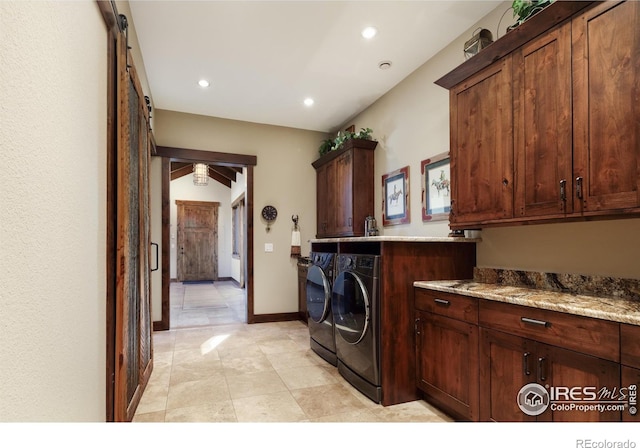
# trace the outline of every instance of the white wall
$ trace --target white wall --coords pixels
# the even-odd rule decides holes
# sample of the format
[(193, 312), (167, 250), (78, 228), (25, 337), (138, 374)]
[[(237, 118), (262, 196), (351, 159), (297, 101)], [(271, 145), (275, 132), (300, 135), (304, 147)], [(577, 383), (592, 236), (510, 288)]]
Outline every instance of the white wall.
[(170, 273), (171, 279), (177, 279), (177, 200), (186, 201), (196, 201), (219, 202), (218, 213), (218, 277), (231, 277), (232, 240), (231, 205), (231, 189), (210, 178), (208, 186), (194, 186), (192, 175), (187, 175), (170, 182)]
[[(365, 111), (339, 128), (355, 123), (356, 128), (369, 127), (373, 129), (373, 136), (380, 141), (376, 153), (376, 203), (381, 204), (381, 176), (386, 173), (410, 165), (410, 200), (411, 224), (381, 228), (382, 206), (376, 210), (376, 217), (384, 235), (416, 235), (445, 236), (449, 231), (447, 222), (425, 223), (421, 222), (421, 204), (420, 161), (448, 150), (449, 144), (449, 112), (448, 91), (433, 83), (464, 61), (463, 46), (477, 27), (489, 28), (495, 37), (504, 34), (504, 29), (513, 22), (511, 10), (505, 13), (512, 2), (505, 2), (497, 8)], [(640, 278), (640, 264), (637, 257), (640, 252), (640, 218), (610, 221), (550, 224), (486, 229), (481, 232), (482, 242), (478, 244), (477, 266), (592, 275), (604, 275), (627, 278)], [(497, 24), (501, 22), (501, 30), (497, 32)]]
[(2, 1), (0, 5), (0, 152), (4, 159), (0, 167), (0, 199), (3, 212), (0, 216), (0, 271), (2, 276), (0, 324), (0, 422), (105, 421), (106, 305), (106, 216), (107, 32), (96, 2), (18, 2)]
[[(246, 229), (246, 193), (247, 187), (246, 168), (243, 168), (242, 174), (237, 174), (236, 182), (232, 183), (231, 192), (231, 197), (232, 203), (234, 202), (243, 195), (245, 195), (245, 217), (243, 217), (244, 226)], [(240, 283), (241, 279), (241, 270), (245, 268), (246, 258), (242, 260), (239, 258), (233, 257), (231, 261), (231, 277), (235, 280)], [(243, 249), (245, 257), (246, 257), (246, 235), (244, 235)]]
[(151, 249), (151, 268), (158, 268), (158, 270), (151, 272), (151, 302), (152, 322), (162, 321), (162, 218), (162, 158), (158, 157), (152, 157), (151, 160), (149, 177), (150, 187), (150, 220), (151, 242), (157, 244), (157, 267), (156, 264), (156, 246)]
[[(155, 134), (158, 145), (257, 156), (257, 163), (254, 174), (254, 313), (259, 314), (297, 312), (297, 260), (290, 257), (291, 232), (293, 228), (292, 215), (299, 215), (303, 254), (308, 254), (310, 246), (308, 240), (315, 237), (316, 223), (316, 212), (315, 171), (310, 163), (318, 158), (318, 147), (325, 137), (324, 133), (222, 119), (162, 110), (156, 110)], [(269, 204), (276, 206), (279, 214), (270, 232), (266, 232), (266, 225), (260, 215), (262, 207)], [(267, 253), (263, 250), (266, 242), (274, 245), (274, 251)]]

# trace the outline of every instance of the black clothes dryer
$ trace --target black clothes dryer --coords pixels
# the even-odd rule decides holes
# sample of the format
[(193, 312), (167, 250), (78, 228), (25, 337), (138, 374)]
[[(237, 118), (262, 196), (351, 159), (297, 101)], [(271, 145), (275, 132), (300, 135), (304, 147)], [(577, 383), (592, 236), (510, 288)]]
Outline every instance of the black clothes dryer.
[(339, 254), (337, 260), (338, 268), (332, 291), (332, 309), (336, 332), (336, 352), (338, 360), (338, 369), (341, 375), (357, 389), (376, 403), (380, 403), (382, 398), (380, 371), (380, 333), (379, 298), (379, 255), (370, 255)]
[(308, 269), (306, 284), (306, 295), (308, 319), (307, 323), (310, 335), (310, 345), (312, 350), (332, 365), (337, 366), (334, 323), (331, 308), (331, 296), (333, 283), (335, 275), (335, 261), (336, 255), (332, 253), (315, 253), (311, 252), (311, 264)]

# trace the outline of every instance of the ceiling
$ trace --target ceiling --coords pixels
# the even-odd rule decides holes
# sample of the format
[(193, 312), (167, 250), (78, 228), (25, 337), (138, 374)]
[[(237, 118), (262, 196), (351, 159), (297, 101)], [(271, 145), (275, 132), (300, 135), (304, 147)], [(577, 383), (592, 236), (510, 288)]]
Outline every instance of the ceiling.
[[(502, 2), (481, 0), (467, 1), (186, 1), (130, 0), (130, 7), (155, 108), (260, 123), (327, 132), (331, 132), (366, 108)], [(379, 34), (367, 41), (360, 34), (365, 26), (375, 26)], [(198, 85), (199, 79), (207, 79), (211, 84), (206, 89)], [(390, 60), (391, 68), (380, 70), (379, 63)], [(311, 107), (303, 105), (304, 98), (313, 98), (315, 102)]]

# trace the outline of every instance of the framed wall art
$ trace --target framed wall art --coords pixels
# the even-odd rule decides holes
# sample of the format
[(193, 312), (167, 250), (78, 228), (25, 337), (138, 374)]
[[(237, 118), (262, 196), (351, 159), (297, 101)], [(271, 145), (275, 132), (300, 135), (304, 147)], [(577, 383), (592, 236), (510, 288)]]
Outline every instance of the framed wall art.
[(405, 167), (382, 176), (383, 215), (383, 226), (386, 226), (409, 223), (410, 222), (409, 203), (409, 166)]
[(427, 221), (448, 220), (451, 207), (451, 186), (450, 163), (449, 153), (447, 152), (422, 161), (421, 164), (422, 188), (422, 220)]

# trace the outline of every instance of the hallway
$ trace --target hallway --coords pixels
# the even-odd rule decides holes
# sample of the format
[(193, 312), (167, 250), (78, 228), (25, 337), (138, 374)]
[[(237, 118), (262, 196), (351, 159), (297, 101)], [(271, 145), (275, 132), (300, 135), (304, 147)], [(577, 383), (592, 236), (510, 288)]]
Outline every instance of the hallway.
[(387, 407), (375, 404), (361, 394), (342, 378), (336, 369), (310, 350), (308, 329), (301, 321), (254, 324), (250, 325), (238, 318), (240, 290), (231, 283), (214, 285), (192, 285), (172, 284), (171, 297), (172, 322), (176, 319), (177, 326), (168, 331), (154, 333), (154, 369), (134, 418), (134, 422), (443, 422), (451, 419), (425, 402), (419, 401)]

